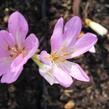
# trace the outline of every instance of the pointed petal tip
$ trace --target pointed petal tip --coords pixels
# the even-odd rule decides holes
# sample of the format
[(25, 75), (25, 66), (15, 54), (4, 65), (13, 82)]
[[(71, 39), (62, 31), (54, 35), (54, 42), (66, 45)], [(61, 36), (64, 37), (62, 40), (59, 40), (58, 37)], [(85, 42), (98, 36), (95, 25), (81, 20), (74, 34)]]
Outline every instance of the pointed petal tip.
[(62, 85), (63, 87), (68, 88), (73, 84), (73, 80), (70, 84), (66, 84)]
[(84, 73), (84, 75), (81, 79), (80, 81), (86, 82), (90, 82), (90, 79), (88, 75)]
[[(75, 23), (76, 22), (77, 22), (81, 23), (82, 26), (81, 20), (82, 19), (78, 16), (74, 16), (70, 19)], [(75, 22), (74, 22), (74, 21), (75, 21)]]
[(87, 80), (86, 78), (85, 82), (90, 82), (90, 79), (87, 75)]
[(63, 22), (64, 21), (63, 17), (61, 17), (57, 20)]
[(94, 46), (92, 46), (89, 50), (90, 53), (96, 53), (96, 50)]
[(12, 13), (14, 14), (18, 14), (23, 15), (20, 13), (22, 12), (16, 11)]
[(94, 38), (94, 42), (95, 44), (98, 40), (97, 35), (96, 35), (92, 33), (89, 32), (85, 34), (88, 35), (85, 37), (89, 36), (93, 38)]
[(18, 11), (16, 11), (12, 13), (9, 17), (10, 20), (10, 17), (14, 16), (18, 15), (17, 16), (21, 15), (22, 17), (22, 14)]
[(71, 18), (73, 18), (81, 20), (82, 19), (78, 16), (74, 16)]
[(64, 20), (63, 17), (61, 17), (59, 18), (58, 19), (56, 23), (55, 26), (57, 29), (57, 25), (63, 25)]

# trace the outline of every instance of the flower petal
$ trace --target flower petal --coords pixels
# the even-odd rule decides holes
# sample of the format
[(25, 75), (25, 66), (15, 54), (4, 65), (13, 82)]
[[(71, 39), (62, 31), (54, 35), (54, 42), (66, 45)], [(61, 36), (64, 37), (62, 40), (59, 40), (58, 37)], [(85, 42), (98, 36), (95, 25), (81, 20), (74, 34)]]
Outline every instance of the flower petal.
[(60, 67), (64, 70), (68, 72), (72, 77), (78, 80), (88, 82), (90, 81), (90, 79), (80, 66), (78, 64), (70, 62), (71, 61), (65, 61), (65, 62), (60, 64)]
[(79, 38), (73, 47), (68, 50), (70, 52), (72, 52), (71, 56), (72, 58), (75, 57), (79, 56), (84, 53), (88, 51), (92, 46), (94, 46), (97, 41), (97, 39), (96, 35), (95, 35), (91, 33), (88, 33), (84, 35), (84, 36)]
[(4, 83), (11, 83), (17, 80), (17, 79), (21, 73), (22, 69), (23, 71), (23, 66), (26, 62), (23, 58), (23, 54), (20, 54), (19, 56), (14, 59), (10, 65), (10, 67), (8, 71), (4, 74), (3, 75), (1, 79), (1, 82)]
[(52, 85), (56, 83), (57, 84), (58, 83), (53, 75), (51, 71), (52, 67), (48, 65), (43, 65), (43, 66), (39, 68), (40, 75), (45, 78), (46, 82), (47, 80), (49, 84)]
[(15, 45), (15, 42), (13, 38), (9, 32), (4, 30), (1, 30), (0, 33), (0, 48), (2, 46), (3, 47), (10, 46), (10, 47)]
[(66, 45), (70, 45), (72, 43), (73, 45), (81, 31), (82, 26), (81, 19), (77, 16), (75, 16), (71, 18), (65, 25), (64, 32), (64, 36), (66, 39), (68, 44)]
[(51, 50), (54, 51), (55, 51), (60, 47), (63, 40), (63, 18), (60, 18), (57, 22), (54, 29), (53, 33), (51, 37), (50, 44), (51, 42)]
[(23, 56), (21, 53), (18, 57), (11, 61), (9, 68), (7, 71), (7, 72), (4, 73), (1, 79), (1, 82), (4, 83), (11, 83), (15, 81), (16, 81), (16, 80), (19, 76), (21, 72), (23, 69), (23, 64), (26, 62), (23, 60)]
[(19, 70), (20, 69), (21, 69), (26, 62), (24, 59), (23, 54), (21, 54), (15, 58), (12, 62), (10, 68), (10, 72), (18, 72)]
[(9, 70), (12, 60), (7, 57), (4, 57), (0, 58), (0, 76), (4, 74), (9, 71)]
[(5, 30), (1, 30), (0, 33), (0, 57), (5, 57), (9, 56), (8, 46), (9, 47), (11, 47), (15, 45), (15, 43), (12, 37), (11, 38), (11, 34), (10, 34), (6, 31)]
[(7, 84), (15, 82), (21, 73), (23, 69), (22, 67), (18, 70), (20, 71), (12, 72), (10, 71), (4, 74), (1, 79), (1, 83), (9, 83)]
[(95, 47), (93, 45), (89, 50), (89, 52), (94, 53), (96, 52)]
[(27, 34), (28, 30), (28, 25), (26, 20), (22, 14), (17, 11), (15, 12), (14, 13), (10, 15), (8, 23), (8, 28), (10, 33), (12, 33), (12, 34), (15, 39), (18, 46), (18, 47), (22, 47), (20, 46), (22, 45), (25, 38)]
[(24, 44), (25, 50), (29, 51), (28, 52), (27, 56), (24, 58), (27, 60), (33, 56), (36, 52), (39, 46), (39, 42), (36, 36), (35, 37), (35, 33), (34, 35), (33, 33), (29, 35), (26, 39)]
[(54, 76), (59, 83), (61, 85), (65, 87), (70, 87), (73, 82), (73, 80), (70, 75), (65, 72), (60, 68), (56, 65), (53, 65), (53, 70), (52, 68), (53, 72), (52, 72)]
[(51, 65), (52, 63), (50, 57), (50, 55), (45, 51), (41, 51), (40, 56), (39, 54), (39, 58), (44, 64)]

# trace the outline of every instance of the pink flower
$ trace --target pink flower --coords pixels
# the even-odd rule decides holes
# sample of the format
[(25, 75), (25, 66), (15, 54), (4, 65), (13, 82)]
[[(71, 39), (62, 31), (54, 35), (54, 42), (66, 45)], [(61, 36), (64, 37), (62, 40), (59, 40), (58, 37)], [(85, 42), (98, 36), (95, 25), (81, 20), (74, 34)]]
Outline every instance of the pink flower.
[(92, 47), (93, 47), (96, 42), (97, 42), (97, 38), (96, 35), (92, 34), (93, 33), (88, 33), (83, 36), (79, 38), (78, 37), (79, 33), (80, 35), (81, 28), (82, 26), (81, 21), (79, 17), (76, 16), (72, 18), (65, 24), (65, 27), (63, 24), (63, 18), (60, 18), (57, 22), (54, 29), (53, 33), (51, 37), (50, 44), (51, 42), (51, 52), (49, 55), (46, 51), (42, 51), (39, 56), (39, 58), (44, 64), (39, 70), (40, 73), (51, 85), (55, 83), (58, 84), (59, 84), (65, 87), (69, 87), (73, 82), (73, 81), (72, 77), (78, 80), (87, 82), (91, 80), (89, 78), (87, 75), (79, 65), (75, 63), (69, 61), (66, 59), (69, 59), (77, 57), (86, 52)]
[(5, 30), (1, 30), (0, 33), (0, 69), (1, 83), (11, 83), (15, 81), (16, 81), (23, 69), (23, 65), (27, 62), (27, 60), (33, 56), (37, 49), (39, 44), (38, 40), (34, 34), (30, 34), (26, 39), (26, 37), (28, 30), (28, 26), (27, 22), (22, 14), (18, 12), (14, 12), (9, 18), (8, 25), (8, 31)]

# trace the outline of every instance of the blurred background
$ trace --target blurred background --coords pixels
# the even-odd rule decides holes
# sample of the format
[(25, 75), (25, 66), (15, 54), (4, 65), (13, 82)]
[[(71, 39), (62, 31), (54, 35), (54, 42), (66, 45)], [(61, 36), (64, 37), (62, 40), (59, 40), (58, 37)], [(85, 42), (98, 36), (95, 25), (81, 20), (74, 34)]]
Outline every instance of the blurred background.
[(66, 23), (72, 16), (77, 15), (81, 17), (83, 23), (83, 27), (82, 32), (86, 33), (87, 32), (92, 32), (98, 36), (98, 41), (96, 45), (95, 44), (96, 53), (86, 53), (80, 57), (71, 60), (81, 65), (82, 68), (87, 72), (91, 79), (92, 80), (88, 83), (77, 81), (76, 80), (70, 88), (64, 88), (58, 85), (51, 86), (39, 75), (38, 68), (31, 59), (28, 62), (24, 67), (24, 69), (18, 80), (12, 84), (0, 84), (0, 109), (109, 109), (109, 52), (109, 37), (108, 33), (101, 35), (92, 29), (94, 28), (84, 22), (86, 18), (88, 18), (95, 22), (100, 24), (105, 27), (108, 32), (109, 28), (109, 0), (0, 0), (0, 29), (7, 29), (7, 24), (9, 15), (16, 10), (20, 12), (24, 15), (27, 20), (29, 24), (29, 33), (34, 32), (40, 40), (40, 50), (45, 49), (50, 51), (50, 47), (49, 40), (51, 36), (54, 26), (58, 18), (64, 17)]

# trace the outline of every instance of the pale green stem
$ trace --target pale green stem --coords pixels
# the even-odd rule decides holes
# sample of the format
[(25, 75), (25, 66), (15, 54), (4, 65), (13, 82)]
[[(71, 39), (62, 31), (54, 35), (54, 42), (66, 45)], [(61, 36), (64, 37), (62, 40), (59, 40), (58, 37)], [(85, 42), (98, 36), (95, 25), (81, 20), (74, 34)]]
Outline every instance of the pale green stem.
[(36, 54), (32, 57), (32, 60), (40, 67), (43, 65), (39, 59), (38, 56), (40, 55)]

